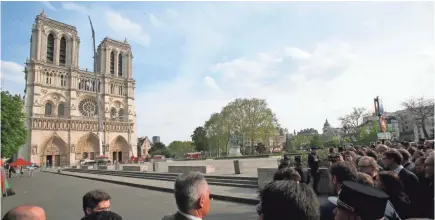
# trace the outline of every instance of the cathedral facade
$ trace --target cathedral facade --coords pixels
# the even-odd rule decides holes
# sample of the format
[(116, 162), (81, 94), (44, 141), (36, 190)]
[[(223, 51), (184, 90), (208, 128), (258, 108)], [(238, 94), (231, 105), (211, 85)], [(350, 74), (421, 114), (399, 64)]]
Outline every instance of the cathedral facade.
[[(80, 39), (76, 27), (50, 19), (43, 11), (36, 18), (32, 28), (30, 54), (30, 58), (26, 62), (26, 85), (24, 101), (24, 110), (26, 114), (26, 124), (29, 133), (26, 145), (19, 150), (19, 157), (26, 159), (38, 164), (58, 166), (65, 166), (77, 164), (81, 161), (87, 159), (92, 160), (99, 156), (103, 155), (113, 161), (126, 161), (132, 156), (137, 156), (136, 118), (134, 100), (134, 94), (135, 82), (132, 77), (132, 54), (131, 47), (126, 41), (120, 42), (107, 37), (98, 45), (96, 61), (96, 72), (91, 72), (79, 68), (79, 59)], [(98, 121), (100, 121), (101, 128), (99, 133)]]

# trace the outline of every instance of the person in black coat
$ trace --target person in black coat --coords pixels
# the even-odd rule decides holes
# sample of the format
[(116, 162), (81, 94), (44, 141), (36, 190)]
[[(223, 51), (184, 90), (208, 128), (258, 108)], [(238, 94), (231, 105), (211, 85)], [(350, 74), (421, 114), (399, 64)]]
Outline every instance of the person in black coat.
[(410, 171), (406, 169), (401, 165), (403, 158), (401, 154), (398, 150), (394, 149), (390, 149), (384, 153), (382, 160), (386, 169), (395, 172), (399, 177), (403, 184), (405, 192), (408, 196), (411, 202), (411, 206), (415, 209), (417, 208), (419, 191), (420, 184), (419, 180), (415, 174)]
[(312, 147), (311, 149), (311, 153), (308, 156), (308, 165), (310, 169), (310, 173), (313, 179), (313, 189), (316, 194), (318, 194), (318, 184), (320, 176), (318, 172), (320, 159), (316, 153), (317, 148), (316, 147)]
[(412, 212), (411, 205), (409, 198), (404, 191), (403, 185), (398, 175), (392, 171), (383, 171), (378, 174), (376, 181), (376, 187), (384, 191), (389, 196), (389, 200), (392, 204), (395, 210), (399, 215), (401, 219), (407, 219), (411, 217), (415, 217)]
[(405, 149), (399, 149), (398, 151), (400, 152), (403, 158), (402, 163), (403, 167), (408, 170), (412, 172), (414, 172), (415, 168), (415, 164), (411, 161), (411, 154)]

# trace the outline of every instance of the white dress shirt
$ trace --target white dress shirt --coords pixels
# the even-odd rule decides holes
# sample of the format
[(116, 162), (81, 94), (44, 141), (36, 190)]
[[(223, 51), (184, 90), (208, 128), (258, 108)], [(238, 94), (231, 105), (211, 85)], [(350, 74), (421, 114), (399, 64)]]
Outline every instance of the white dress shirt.
[(400, 166), (393, 170), (396, 174), (400, 174), (398, 173), (404, 168), (401, 164)]

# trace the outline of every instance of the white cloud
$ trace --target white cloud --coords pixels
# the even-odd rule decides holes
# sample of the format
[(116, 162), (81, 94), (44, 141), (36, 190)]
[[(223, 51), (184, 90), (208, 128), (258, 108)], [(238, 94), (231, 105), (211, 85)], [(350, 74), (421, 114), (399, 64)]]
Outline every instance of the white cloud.
[(65, 2), (63, 3), (62, 4), (62, 8), (68, 10), (79, 12), (84, 14), (88, 14), (89, 12), (89, 11), (85, 6), (79, 5), (75, 3), (71, 2)]
[(285, 48), (285, 50), (288, 56), (289, 56), (296, 59), (307, 59), (311, 57), (311, 54), (298, 48), (290, 47)]
[(131, 39), (144, 46), (148, 46), (150, 42), (150, 36), (146, 33), (141, 25), (130, 20), (115, 12), (110, 11), (106, 11), (105, 16), (107, 23), (112, 30), (118, 33), (121, 33), (125, 35), (130, 39)]
[(41, 3), (47, 8), (51, 10), (56, 10), (56, 9), (50, 2), (46, 1), (42, 1)]
[(3, 61), (2, 59), (1, 63), (1, 67), (0, 78), (2, 81), (10, 81), (16, 83), (23, 84), (23, 86), (25, 82), (24, 75), (24, 66), (19, 64), (15, 62), (7, 61)]
[(151, 14), (153, 13), (149, 14), (149, 19), (151, 24), (156, 27), (160, 28), (165, 26), (165, 23), (159, 19), (153, 14)]
[(212, 89), (218, 90), (220, 89), (219, 86), (218, 86), (213, 78), (209, 76), (205, 76), (207, 77), (204, 77), (204, 82), (206, 85), (208, 87)]

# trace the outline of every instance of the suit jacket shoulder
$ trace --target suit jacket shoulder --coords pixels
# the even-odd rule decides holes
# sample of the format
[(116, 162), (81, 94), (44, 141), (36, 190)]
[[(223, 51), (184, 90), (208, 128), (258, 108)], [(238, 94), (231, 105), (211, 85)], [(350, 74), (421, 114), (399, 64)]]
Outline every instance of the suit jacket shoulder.
[(182, 215), (178, 212), (172, 215), (168, 215), (163, 217), (162, 220), (189, 220), (184, 216)]
[(324, 202), (326, 203), (321, 204), (320, 209), (320, 220), (334, 220), (334, 216), (333, 212), (336, 207), (334, 204), (328, 201)]

